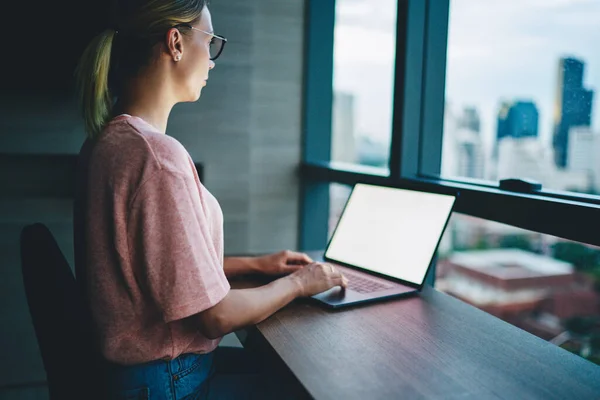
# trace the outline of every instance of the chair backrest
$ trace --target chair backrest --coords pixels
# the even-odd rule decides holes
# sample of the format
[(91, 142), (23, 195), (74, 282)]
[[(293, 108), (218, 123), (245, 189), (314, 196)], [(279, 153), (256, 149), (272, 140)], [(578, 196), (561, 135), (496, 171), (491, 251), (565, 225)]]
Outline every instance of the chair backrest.
[(89, 392), (95, 378), (95, 370), (89, 316), (74, 275), (69, 265), (52, 234), (45, 225), (38, 223), (26, 226), (21, 232), (20, 245), (22, 273), (27, 300), (43, 362), (47, 375), (50, 399), (58, 399), (91, 398)]

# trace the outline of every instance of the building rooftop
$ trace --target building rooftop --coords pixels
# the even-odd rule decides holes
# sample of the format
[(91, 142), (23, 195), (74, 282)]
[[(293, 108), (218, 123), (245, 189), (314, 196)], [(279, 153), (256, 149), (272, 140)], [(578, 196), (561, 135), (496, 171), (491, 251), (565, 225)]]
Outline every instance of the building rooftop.
[(459, 252), (455, 253), (449, 257), (448, 262), (499, 279), (504, 280), (545, 277), (567, 275), (574, 273), (574, 267), (570, 263), (554, 259), (550, 257), (533, 253), (527, 251), (516, 249), (496, 249), (492, 250), (483, 250)]

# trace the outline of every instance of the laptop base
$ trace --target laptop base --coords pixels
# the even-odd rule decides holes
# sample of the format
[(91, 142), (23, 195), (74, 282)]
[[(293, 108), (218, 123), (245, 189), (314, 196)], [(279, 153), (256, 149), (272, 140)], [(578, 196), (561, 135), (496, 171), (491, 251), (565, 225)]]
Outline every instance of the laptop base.
[(330, 308), (339, 308), (382, 301), (395, 298), (406, 297), (418, 294), (420, 290), (409, 287), (395, 287), (384, 292), (379, 292), (364, 294), (350, 290), (343, 290), (339, 287), (335, 287), (317, 295), (312, 296), (312, 299)]

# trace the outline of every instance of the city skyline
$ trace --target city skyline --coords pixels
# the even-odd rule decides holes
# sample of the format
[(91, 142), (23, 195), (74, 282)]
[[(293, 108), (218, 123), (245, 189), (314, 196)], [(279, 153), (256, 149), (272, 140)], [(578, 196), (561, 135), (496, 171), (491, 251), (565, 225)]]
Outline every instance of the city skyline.
[[(600, 54), (596, 53), (594, 43), (600, 39), (600, 31), (594, 27), (600, 16), (600, 2), (585, 0), (488, 0), (482, 3), (469, 0), (451, 0), (450, 7), (446, 84), (446, 101), (456, 109), (476, 107), (479, 112), (483, 145), (487, 157), (491, 154), (496, 137), (497, 111), (503, 101), (532, 101), (537, 105), (539, 116), (539, 136), (545, 145), (552, 146), (553, 121), (559, 58), (571, 56), (581, 59), (587, 64), (583, 84), (587, 89), (598, 90), (600, 86)], [(396, 1), (384, 0), (373, 5), (364, 0), (340, 0), (336, 6), (336, 18), (334, 56), (334, 90), (352, 94), (355, 98), (355, 134), (388, 145), (390, 140), (395, 36)], [(591, 123), (592, 129), (599, 130), (600, 101), (595, 101)]]
[[(539, 114), (539, 136), (544, 145), (551, 146), (554, 127), (554, 106), (556, 95), (559, 61), (563, 57), (575, 57), (587, 63), (582, 86), (596, 91), (600, 82), (600, 54), (596, 54), (594, 45), (600, 38), (600, 32), (595, 26), (600, 15), (600, 2), (585, 0), (572, 1), (560, 0), (534, 0), (473, 2), (469, 0), (452, 0), (451, 4), (449, 29), (446, 85), (446, 100), (457, 108), (468, 107), (477, 107), (482, 121), (482, 138), (488, 152), (492, 151), (496, 136), (496, 121), (498, 109), (503, 101), (531, 101), (536, 104)], [(598, 131), (599, 102), (595, 102), (593, 110), (592, 127)]]

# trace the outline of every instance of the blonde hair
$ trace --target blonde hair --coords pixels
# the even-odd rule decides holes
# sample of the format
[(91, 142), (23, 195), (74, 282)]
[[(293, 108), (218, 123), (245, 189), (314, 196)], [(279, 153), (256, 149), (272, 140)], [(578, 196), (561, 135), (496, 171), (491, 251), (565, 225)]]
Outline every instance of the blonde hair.
[(192, 24), (199, 20), (203, 9), (207, 4), (207, 0), (120, 0), (114, 27), (106, 30), (94, 37), (83, 52), (76, 69), (75, 74), (81, 109), (87, 134), (92, 139), (98, 136), (112, 115), (115, 97), (120, 94), (124, 81), (134, 75), (151, 60), (153, 46), (164, 38), (164, 34), (172, 27), (182, 24)]

